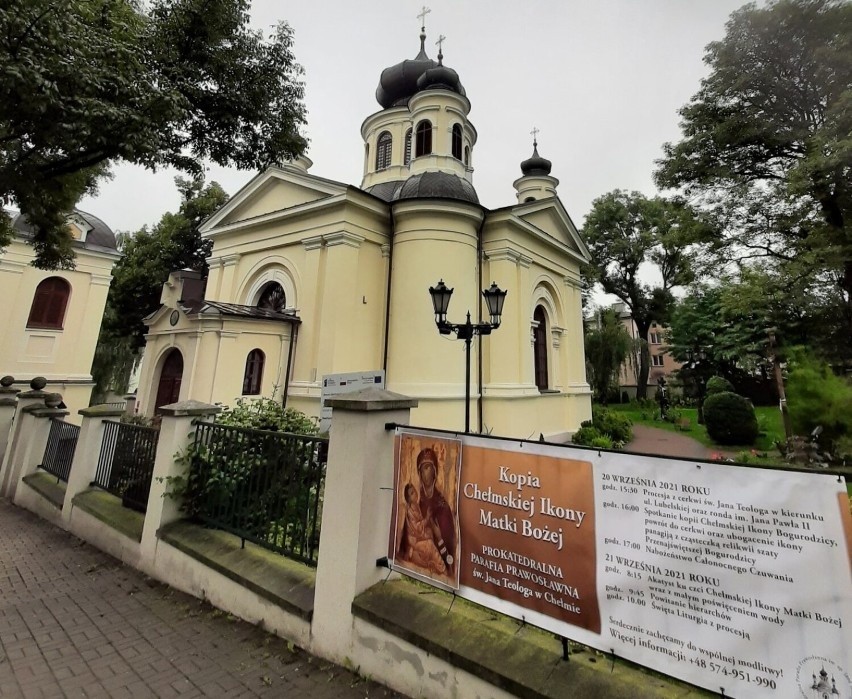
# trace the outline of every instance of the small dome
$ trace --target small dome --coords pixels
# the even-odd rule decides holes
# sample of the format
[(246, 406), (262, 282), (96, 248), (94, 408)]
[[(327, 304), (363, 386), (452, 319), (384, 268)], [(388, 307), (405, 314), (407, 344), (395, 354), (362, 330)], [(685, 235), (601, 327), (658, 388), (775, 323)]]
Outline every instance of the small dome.
[(417, 81), (418, 92), (430, 89), (446, 89), (465, 96), (465, 91), (461, 83), (458, 75), (456, 71), (443, 65), (443, 55), (439, 53), (437, 66), (426, 70)]
[(541, 157), (538, 153), (536, 143), (534, 143), (534, 150), (532, 156), (528, 159), (521, 162), (520, 166), (524, 176), (549, 175), (551, 171), (552, 165), (551, 161)]
[[(102, 220), (91, 214), (75, 208), (73, 212), (91, 226), (86, 236), (83, 247), (99, 247), (113, 250), (117, 249), (115, 234)], [(35, 232), (27, 217), (21, 213), (13, 218), (12, 226), (19, 234), (25, 237), (32, 237)]]
[(407, 104), (408, 100), (418, 91), (418, 80), (426, 71), (437, 66), (436, 62), (428, 57), (425, 52), (425, 31), (420, 34), (421, 46), (418, 55), (413, 59), (403, 61), (382, 71), (379, 84), (376, 91), (376, 98), (380, 105), (385, 109), (395, 106), (401, 106)]
[(454, 199), (476, 204), (480, 201), (472, 184), (467, 180), (450, 173), (439, 172), (425, 172), (411, 176), (399, 184), (391, 197), (391, 201), (421, 198), (433, 198)]

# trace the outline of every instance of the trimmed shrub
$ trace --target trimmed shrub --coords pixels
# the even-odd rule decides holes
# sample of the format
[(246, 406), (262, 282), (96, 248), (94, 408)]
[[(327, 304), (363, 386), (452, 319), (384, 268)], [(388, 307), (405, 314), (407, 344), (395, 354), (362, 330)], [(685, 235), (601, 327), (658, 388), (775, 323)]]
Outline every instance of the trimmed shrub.
[(585, 446), (593, 446), (593, 442), (605, 436), (587, 421), (581, 424), (581, 428), (572, 436), (572, 443)]
[(628, 443), (632, 438), (631, 422), (629, 417), (619, 412), (597, 407), (593, 407), (593, 414), (592, 425), (601, 433), (610, 437), (613, 443)]
[(726, 391), (709, 396), (704, 403), (704, 412), (705, 424), (708, 434), (716, 443), (724, 445), (751, 445), (758, 436), (758, 425), (754, 408), (748, 400), (738, 394)]
[(706, 394), (708, 397), (717, 393), (728, 392), (734, 393), (735, 389), (732, 383), (723, 377), (719, 376), (714, 376), (707, 380), (706, 389)]
[(614, 445), (613, 441), (609, 436), (605, 435), (601, 435), (600, 437), (594, 438), (591, 442), (589, 446), (596, 448), (603, 449), (613, 449)]

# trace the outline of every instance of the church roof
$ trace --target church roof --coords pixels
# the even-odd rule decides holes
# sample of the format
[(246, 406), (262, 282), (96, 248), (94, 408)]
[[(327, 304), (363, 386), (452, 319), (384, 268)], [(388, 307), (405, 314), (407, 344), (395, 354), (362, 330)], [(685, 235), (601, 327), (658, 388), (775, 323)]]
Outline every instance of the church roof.
[(217, 312), (222, 315), (256, 319), (281, 320), (293, 323), (300, 323), (301, 321), (296, 314), (295, 309), (288, 309), (284, 311), (279, 311), (247, 305), (205, 300), (201, 302), (197, 312), (201, 313), (212, 311)]
[[(115, 234), (101, 219), (89, 213), (75, 208), (72, 213), (81, 218), (92, 227), (88, 232), (83, 247), (99, 247), (113, 250), (117, 249)], [(12, 224), (13, 228), (21, 235), (28, 238), (33, 236), (35, 232), (34, 228), (29, 221), (26, 215), (20, 213), (13, 217)]]
[(403, 180), (397, 180), (379, 183), (363, 190), (369, 194), (389, 203), (397, 200), (423, 198), (454, 199), (479, 204), (478, 196), (472, 184), (467, 180), (451, 173), (437, 171), (420, 173)]

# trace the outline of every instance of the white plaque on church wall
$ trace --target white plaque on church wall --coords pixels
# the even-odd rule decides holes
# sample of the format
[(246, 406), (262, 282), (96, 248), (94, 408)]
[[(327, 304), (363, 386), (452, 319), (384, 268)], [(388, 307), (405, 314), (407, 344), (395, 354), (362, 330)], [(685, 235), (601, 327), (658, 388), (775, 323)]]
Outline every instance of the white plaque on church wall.
[[(844, 479), (833, 474), (772, 470), (465, 436), (458, 479), (459, 569), (458, 595), (563, 636), (731, 697), (852, 697), (852, 518)], [(428, 431), (399, 430), (400, 441), (410, 433), (422, 448), (429, 447)]]

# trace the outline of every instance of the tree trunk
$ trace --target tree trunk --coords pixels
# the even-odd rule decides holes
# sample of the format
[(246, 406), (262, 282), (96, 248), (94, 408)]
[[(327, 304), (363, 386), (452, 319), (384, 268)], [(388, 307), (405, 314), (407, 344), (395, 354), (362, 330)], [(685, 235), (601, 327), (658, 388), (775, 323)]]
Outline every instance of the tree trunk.
[(642, 328), (637, 325), (637, 329), (639, 336), (642, 341), (642, 346), (640, 350), (640, 356), (639, 371), (637, 377), (637, 399), (642, 400), (647, 399), (647, 387), (650, 368), (650, 354), (648, 346), (648, 338), (649, 326)]

